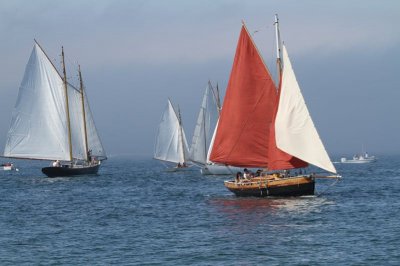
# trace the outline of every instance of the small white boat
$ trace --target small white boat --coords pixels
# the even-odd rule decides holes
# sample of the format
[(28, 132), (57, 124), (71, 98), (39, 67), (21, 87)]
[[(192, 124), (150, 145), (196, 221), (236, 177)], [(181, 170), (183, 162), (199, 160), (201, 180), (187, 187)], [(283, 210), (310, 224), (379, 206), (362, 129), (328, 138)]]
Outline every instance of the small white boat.
[(0, 165), (1, 166), (0, 169), (6, 171), (16, 170), (16, 169), (13, 163), (4, 163)]
[(364, 153), (363, 155), (354, 155), (352, 159), (347, 159), (344, 157), (341, 158), (340, 162), (343, 163), (351, 163), (356, 164), (368, 163), (375, 162), (376, 160), (375, 156), (369, 156), (368, 153)]
[(153, 158), (161, 161), (166, 164), (166, 172), (184, 171), (189, 169), (189, 151), (187, 142), (181, 119), (180, 111), (176, 112), (170, 100), (168, 100), (168, 103), (165, 109), (158, 128)]

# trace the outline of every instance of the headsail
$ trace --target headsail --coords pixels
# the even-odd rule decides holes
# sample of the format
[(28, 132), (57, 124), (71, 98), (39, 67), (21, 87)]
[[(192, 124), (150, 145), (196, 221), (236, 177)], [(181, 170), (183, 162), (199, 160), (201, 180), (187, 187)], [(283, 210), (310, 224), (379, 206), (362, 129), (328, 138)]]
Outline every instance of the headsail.
[[(70, 108), (71, 132), (73, 152), (73, 159), (86, 160), (85, 136), (84, 127), (83, 112), (81, 94), (80, 90), (76, 88), (70, 84), (68, 84), (68, 90), (69, 104)], [(103, 147), (95, 126), (94, 120), (91, 112), (87, 97), (84, 91), (84, 105), (86, 117), (86, 125), (87, 131), (88, 147), (91, 152), (91, 155), (99, 159), (106, 159), (106, 154)]]
[(214, 142), (210, 156), (212, 162), (237, 166), (260, 167), (267, 167), (268, 159), (268, 155), (269, 131), (275, 108), (277, 91), (271, 76), (245, 26), (243, 25), (237, 46), (236, 53), (222, 109)]
[(4, 154), (7, 157), (26, 158), (30, 159), (69, 160), (69, 147), (67, 135), (67, 129), (65, 107), (65, 97), (63, 89), (63, 81), (57, 71), (36, 42), (25, 70), (25, 73), (20, 87), (17, 101), (13, 113), (10, 129), (8, 133)]
[(289, 58), (285, 46), (283, 46), (283, 64), (282, 81), (278, 109), (275, 122), (276, 143), (278, 148), (300, 159), (335, 174), (336, 170), (331, 161), (320, 138), (309, 113), (296, 78)]
[(105, 150), (103, 146), (97, 130), (95, 124), (87, 96), (85, 91), (84, 90), (84, 95), (86, 119), (87, 134), (88, 144), (89, 150), (91, 151), (91, 155), (96, 157), (100, 160), (107, 159), (107, 156)]
[(216, 96), (212, 86), (210, 82), (208, 82), (203, 98), (192, 140), (190, 151), (190, 160), (197, 163), (203, 164), (207, 164), (207, 156), (211, 141), (218, 118), (219, 114), (219, 109)]
[(177, 163), (181, 163), (185, 162), (188, 156), (188, 147), (185, 134), (178, 117), (169, 99), (167, 106), (164, 112), (160, 123), (158, 129), (155, 146), (154, 158), (160, 160)]

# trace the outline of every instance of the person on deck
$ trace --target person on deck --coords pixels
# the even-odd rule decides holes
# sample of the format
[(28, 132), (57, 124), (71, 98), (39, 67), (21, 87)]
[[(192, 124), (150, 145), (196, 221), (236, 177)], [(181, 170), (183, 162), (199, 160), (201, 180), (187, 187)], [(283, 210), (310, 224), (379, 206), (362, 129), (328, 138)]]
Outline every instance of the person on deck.
[(87, 156), (88, 162), (91, 162), (92, 161), (92, 157), (91, 153), (92, 155), (92, 150), (88, 150), (87, 152)]
[(235, 182), (238, 183), (239, 183), (242, 176), (242, 173), (241, 172), (237, 172), (235, 179)]
[(244, 174), (243, 175), (244, 179), (250, 179), (251, 176), (250, 173), (246, 167), (244, 170)]

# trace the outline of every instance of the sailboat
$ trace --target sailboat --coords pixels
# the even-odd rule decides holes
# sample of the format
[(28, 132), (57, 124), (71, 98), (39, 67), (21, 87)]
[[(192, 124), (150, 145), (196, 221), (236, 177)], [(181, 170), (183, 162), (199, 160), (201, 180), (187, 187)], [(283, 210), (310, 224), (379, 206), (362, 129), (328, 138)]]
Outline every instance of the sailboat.
[[(185, 170), (189, 168), (189, 151), (187, 142), (181, 119), (180, 111), (176, 112), (170, 100), (168, 100), (168, 103), (165, 109), (157, 131), (154, 154), (153, 158), (169, 164), (166, 170), (169, 171), (178, 171)], [(174, 162), (174, 166), (169, 165)]]
[[(238, 196), (290, 196), (313, 195), (315, 188), (315, 179), (319, 177), (332, 178), (338, 178), (336, 171), (327, 153), (310, 116), (292, 67), (285, 46), (281, 46), (277, 14), (275, 20), (277, 43), (277, 65), (280, 79), (279, 86), (276, 86), (270, 73), (244, 23), (239, 38), (234, 61), (214, 142), (210, 156), (211, 162), (242, 167), (259, 167), (265, 169), (254, 174), (247, 170), (245, 174), (237, 173), (235, 180), (226, 180), (223, 185)], [(305, 169), (310, 163), (330, 173), (329, 175), (305, 174)]]
[(214, 89), (210, 81), (209, 81), (206, 87), (203, 97), (194, 132), (190, 149), (190, 160), (195, 164), (201, 167), (200, 171), (203, 174), (213, 174), (207, 169), (211, 164), (209, 160), (209, 148), (212, 143), (213, 138), (213, 134), (215, 130), (221, 109), (219, 95), (218, 86)]
[(9, 171), (13, 170), (17, 170), (17, 169), (14, 165), (13, 163), (7, 162), (8, 163), (4, 163), (0, 164), (0, 170)]
[(107, 159), (105, 152), (97, 132), (84, 88), (80, 66), (78, 71), (80, 82), (80, 89), (67, 82), (64, 58), (64, 49), (62, 48), (62, 59), (63, 77), (58, 71), (37, 41), (36, 40), (25, 70), (24, 76), (20, 86), (17, 101), (13, 113), (10, 128), (8, 132), (4, 153), (4, 157), (54, 161), (51, 166), (42, 168), (42, 172), (49, 177), (69, 176), (94, 174), (98, 172), (102, 160)]
[(221, 109), (219, 94), (218, 83), (215, 90), (210, 81), (209, 81), (203, 96), (203, 98), (193, 136), (190, 151), (190, 160), (195, 164), (201, 167), (200, 172), (204, 175), (230, 175), (242, 170), (244, 168), (227, 165), (217, 164), (210, 161), (209, 157), (215, 134)]

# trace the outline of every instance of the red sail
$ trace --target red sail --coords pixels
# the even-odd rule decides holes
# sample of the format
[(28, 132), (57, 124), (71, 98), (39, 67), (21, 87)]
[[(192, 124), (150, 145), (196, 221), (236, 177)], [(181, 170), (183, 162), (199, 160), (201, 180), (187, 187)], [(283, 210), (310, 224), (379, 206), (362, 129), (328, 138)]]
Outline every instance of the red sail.
[(271, 76), (249, 34), (246, 28), (243, 26), (240, 34), (235, 57), (220, 117), (219, 123), (210, 157), (211, 162), (237, 166), (258, 167), (268, 167), (268, 150), (270, 126), (273, 118), (277, 101), (277, 91)]

